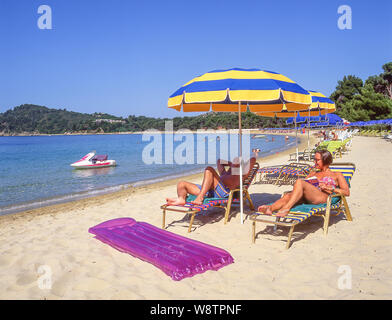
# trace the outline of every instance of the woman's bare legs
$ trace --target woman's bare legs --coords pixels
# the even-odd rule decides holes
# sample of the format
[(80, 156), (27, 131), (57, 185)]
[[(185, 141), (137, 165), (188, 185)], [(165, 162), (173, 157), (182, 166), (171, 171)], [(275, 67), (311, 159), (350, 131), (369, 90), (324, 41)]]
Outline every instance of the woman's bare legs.
[(317, 188), (311, 184), (303, 180), (299, 179), (294, 184), (293, 192), (291, 192), (287, 202), (281, 207), (276, 216), (286, 216), (289, 212), (292, 207), (303, 197), (306, 201), (312, 204), (318, 204), (326, 202), (328, 195)]
[(204, 199), (204, 195), (211, 189), (215, 189), (215, 188), (219, 181), (219, 176), (216, 172), (212, 167), (207, 167), (204, 172), (204, 175), (202, 184), (201, 189), (195, 184), (190, 182), (184, 181), (180, 181), (177, 186), (177, 194), (178, 198), (166, 198), (167, 205), (184, 205), (186, 202), (186, 198), (187, 194), (191, 194), (197, 196), (195, 200), (191, 203), (198, 204), (202, 204)]
[(284, 195), (283, 197), (275, 202), (271, 205), (264, 205), (259, 207), (257, 210), (270, 215), (275, 211), (279, 210), (276, 216), (286, 216), (292, 207), (299, 201), (303, 198), (308, 202), (313, 204), (317, 204), (326, 202), (328, 195), (321, 191), (317, 188), (304, 180), (298, 179), (294, 185), (293, 191)]
[(276, 201), (271, 205), (265, 205), (259, 206), (258, 211), (262, 212), (266, 214), (271, 215), (273, 212), (278, 210), (282, 208), (289, 200), (291, 196), (291, 192), (286, 194), (283, 197)]

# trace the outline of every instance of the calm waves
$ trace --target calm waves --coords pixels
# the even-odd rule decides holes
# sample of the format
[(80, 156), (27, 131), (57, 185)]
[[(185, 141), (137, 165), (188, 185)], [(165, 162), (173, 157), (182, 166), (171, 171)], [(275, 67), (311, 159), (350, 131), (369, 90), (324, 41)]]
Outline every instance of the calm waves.
[[(205, 143), (205, 163), (197, 164), (177, 164), (175, 157), (172, 164), (146, 164), (142, 157), (143, 151), (149, 144), (151, 148), (152, 140), (142, 141), (142, 134), (117, 135), (46, 136), (16, 137), (0, 137), (0, 153), (1, 157), (0, 178), (0, 215), (11, 213), (100, 194), (117, 191), (124, 187), (137, 186), (195, 173), (200, 172), (208, 165), (214, 165), (220, 153), (220, 141), (216, 140), (216, 134), (209, 134), (205, 141), (216, 145), (216, 154), (210, 150), (208, 143)], [(295, 137), (289, 137), (289, 141), (285, 141), (284, 136), (274, 136), (266, 135), (266, 138), (248, 139), (250, 146), (244, 142), (244, 146), (250, 149), (257, 148), (261, 149), (259, 156), (266, 156), (293, 147), (295, 143)], [(109, 158), (117, 161), (117, 167), (108, 168), (76, 170), (69, 165), (78, 160), (92, 150), (96, 150), (98, 154), (108, 154)], [(194, 140), (194, 149), (192, 163), (196, 162), (201, 150), (196, 150), (198, 136), (190, 134), (188, 138)], [(165, 162), (165, 140), (174, 137), (171, 135), (162, 135), (162, 149), (161, 159)], [(174, 141), (172, 150), (181, 155), (180, 144), (184, 145), (182, 141)], [(238, 139), (236, 135), (230, 135), (230, 139)], [(207, 164), (207, 160), (213, 158), (212, 163)]]

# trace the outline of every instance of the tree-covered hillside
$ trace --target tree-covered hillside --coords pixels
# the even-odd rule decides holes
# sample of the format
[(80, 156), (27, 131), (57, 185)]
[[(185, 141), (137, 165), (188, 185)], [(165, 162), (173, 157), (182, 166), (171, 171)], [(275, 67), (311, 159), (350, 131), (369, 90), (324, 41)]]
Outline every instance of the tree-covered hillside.
[[(5, 134), (35, 133), (44, 134), (55, 134), (85, 132), (95, 133), (126, 132), (144, 131), (150, 129), (165, 130), (165, 121), (170, 119), (165, 119), (131, 115), (127, 118), (123, 118), (101, 113), (87, 114), (69, 111), (62, 109), (52, 109), (42, 106), (26, 104), (0, 114), (0, 133)], [(205, 128), (216, 129), (222, 128), (227, 129), (233, 129), (238, 128), (238, 117), (236, 113), (216, 113), (213, 112), (191, 117), (177, 117), (173, 119), (173, 129), (176, 130), (184, 128), (194, 130)], [(284, 120), (280, 119), (274, 120), (275, 119), (262, 118), (250, 112), (245, 112), (242, 117), (242, 122), (243, 128), (251, 128), (284, 126)]]

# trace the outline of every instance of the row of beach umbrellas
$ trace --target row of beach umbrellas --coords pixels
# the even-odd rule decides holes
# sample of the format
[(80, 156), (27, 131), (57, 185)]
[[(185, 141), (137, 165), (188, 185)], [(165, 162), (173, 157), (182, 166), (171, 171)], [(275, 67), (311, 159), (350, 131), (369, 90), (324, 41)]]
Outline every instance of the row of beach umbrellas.
[[(385, 125), (392, 125), (392, 119), (387, 119), (375, 120), (365, 121), (349, 122), (335, 114), (331, 113), (323, 116), (311, 117), (309, 119), (306, 117), (302, 117), (298, 116), (296, 119), (296, 123), (301, 123), (301, 128), (308, 126), (303, 122), (310, 121), (310, 127), (333, 126), (358, 126), (358, 127), (362, 126)], [(294, 124), (294, 118), (290, 118), (286, 120), (286, 124)]]
[(366, 121), (362, 121), (352, 122), (348, 125), (351, 126), (360, 126), (358, 127), (364, 126), (381, 125), (392, 125), (392, 118), (388, 119), (376, 120)]
[[(242, 176), (242, 136), (241, 113), (248, 110), (264, 117), (279, 117), (284, 118), (302, 116), (317, 116), (335, 111), (335, 104), (319, 92), (306, 90), (297, 83), (282, 74), (258, 69), (243, 69), (235, 68), (224, 70), (215, 70), (193, 78), (178, 89), (168, 98), (168, 107), (178, 111), (189, 112), (237, 112), (239, 121), (239, 144), (240, 176)], [(243, 196), (240, 197), (241, 224), (243, 224)], [(242, 178), (240, 180), (240, 194), (243, 194)]]
[[(320, 126), (320, 123), (327, 123), (327, 125), (335, 126), (336, 125), (344, 125), (345, 123), (344, 119), (333, 113), (329, 113), (331, 114), (322, 115), (318, 116), (304, 117), (299, 116), (295, 119), (297, 123), (301, 123), (304, 124), (300, 126), (304, 127), (309, 121), (313, 126)], [(286, 124), (290, 124), (294, 123), (294, 118), (290, 118), (286, 120)]]

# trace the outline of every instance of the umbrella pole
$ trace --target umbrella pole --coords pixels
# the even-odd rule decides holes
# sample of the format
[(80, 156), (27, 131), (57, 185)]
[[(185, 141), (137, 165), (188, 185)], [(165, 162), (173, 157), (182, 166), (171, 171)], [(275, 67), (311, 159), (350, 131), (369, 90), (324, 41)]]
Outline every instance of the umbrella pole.
[(309, 108), (308, 119), (308, 149), (310, 152), (310, 137), (309, 139), (310, 133), (310, 110)]
[(238, 106), (239, 110), (238, 109), (239, 116), (239, 151), (240, 175), (240, 212), (241, 224), (243, 224), (243, 190), (242, 171), (242, 133), (241, 114), (241, 103), (240, 101)]
[(298, 150), (297, 137), (297, 123), (296, 119), (297, 115), (297, 111), (295, 114), (295, 118), (294, 119), (295, 123), (296, 139), (296, 159), (298, 163), (299, 159), (298, 161), (299, 158)]

